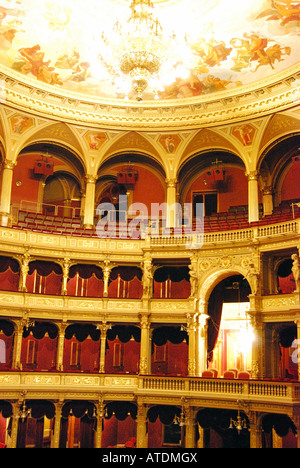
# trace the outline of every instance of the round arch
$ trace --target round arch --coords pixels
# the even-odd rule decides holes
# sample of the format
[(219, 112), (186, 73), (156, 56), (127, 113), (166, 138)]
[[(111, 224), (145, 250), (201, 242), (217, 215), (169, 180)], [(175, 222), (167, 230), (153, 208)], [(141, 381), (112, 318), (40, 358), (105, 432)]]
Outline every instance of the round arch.
[(212, 271), (211, 271), (203, 278), (200, 290), (199, 298), (202, 303), (208, 303), (210, 295), (214, 289), (219, 283), (228, 278), (232, 276), (240, 275), (247, 280), (251, 288), (251, 281), (248, 271), (244, 268), (237, 266), (233, 268), (225, 268), (221, 269), (217, 267)]
[(162, 153), (164, 152), (163, 148), (159, 146), (156, 142), (148, 137), (137, 132), (134, 131), (121, 134), (114, 138), (111, 143), (107, 148), (101, 160), (99, 161), (96, 169), (98, 173), (102, 166), (110, 159), (123, 154), (135, 154), (152, 161), (152, 164), (156, 165), (161, 168), (161, 169), (165, 175), (169, 175), (168, 170), (167, 160), (162, 157)]
[(263, 184), (272, 188), (275, 195), (275, 205), (279, 205), (282, 200), (282, 188), (285, 178), (293, 165), (292, 158), (297, 155), (300, 145), (300, 132), (293, 132), (280, 137), (273, 141), (261, 152), (257, 166), (258, 172), (260, 173)]
[(28, 145), (24, 146), (18, 155), (17, 159), (26, 155), (30, 153), (36, 153), (42, 155), (48, 155), (57, 158), (60, 162), (65, 164), (69, 168), (69, 172), (79, 180), (83, 183), (84, 178), (86, 174), (86, 168), (78, 153), (74, 151), (69, 147), (63, 144), (46, 140), (41, 141), (36, 141)]
[[(99, 203), (101, 197), (115, 205), (118, 201), (117, 199), (120, 194), (126, 194), (128, 197), (128, 207), (134, 203), (142, 203), (147, 207), (148, 213), (151, 208), (151, 203), (163, 203), (166, 198), (166, 174), (162, 166), (148, 155), (140, 152), (125, 152), (115, 154), (109, 159), (102, 163), (98, 171), (96, 187), (96, 200), (98, 197)], [(136, 178), (132, 185), (118, 177), (120, 173), (126, 174), (128, 172), (135, 172)], [(144, 189), (149, 186), (149, 190)]]
[(218, 211), (227, 211), (230, 205), (233, 205), (236, 198), (231, 195), (239, 186), (239, 193), (245, 193), (244, 205), (248, 203), (248, 188), (246, 176), (246, 168), (244, 163), (240, 157), (230, 151), (224, 150), (210, 149), (195, 153), (179, 167), (177, 179), (179, 188), (179, 199), (181, 203), (190, 202), (194, 192), (216, 192), (219, 194), (218, 207)]

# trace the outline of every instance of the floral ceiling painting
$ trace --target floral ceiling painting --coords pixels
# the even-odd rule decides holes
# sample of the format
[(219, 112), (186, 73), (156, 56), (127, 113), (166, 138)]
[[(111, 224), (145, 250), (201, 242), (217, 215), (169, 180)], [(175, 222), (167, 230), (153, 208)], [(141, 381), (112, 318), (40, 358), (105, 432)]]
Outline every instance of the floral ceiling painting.
[[(299, 0), (214, 0), (154, 0), (154, 7), (163, 30), (183, 37), (193, 59), (192, 65), (181, 74), (163, 76), (155, 91), (150, 84), (145, 92), (144, 99), (149, 100), (156, 98), (162, 100), (190, 98), (238, 88), (274, 76), (299, 62), (300, 6)], [(107, 43), (116, 22), (128, 17), (131, 0), (42, 0), (0, 0), (0, 61), (2, 69), (7, 73), (11, 70), (23, 80), (29, 79), (55, 87), (57, 91), (76, 93), (96, 99), (103, 98), (123, 99), (132, 97), (118, 86), (117, 78), (111, 71), (101, 54), (101, 43), (105, 33)], [(182, 60), (178, 49), (178, 64)]]

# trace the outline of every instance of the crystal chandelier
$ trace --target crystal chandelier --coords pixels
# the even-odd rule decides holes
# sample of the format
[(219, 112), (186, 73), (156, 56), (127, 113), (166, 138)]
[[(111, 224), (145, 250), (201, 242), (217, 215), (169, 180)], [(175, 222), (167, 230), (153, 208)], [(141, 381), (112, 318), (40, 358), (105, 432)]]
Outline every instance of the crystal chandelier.
[(181, 70), (186, 68), (180, 56), (186, 58), (190, 56), (185, 37), (181, 42), (173, 33), (164, 33), (162, 26), (155, 14), (153, 3), (149, 0), (132, 0), (130, 7), (130, 17), (126, 20), (117, 20), (111, 32), (102, 34), (98, 57), (113, 78), (113, 83), (118, 85), (120, 89), (134, 90), (137, 101), (142, 101), (144, 92), (151, 81), (156, 98), (158, 98), (157, 90), (161, 85), (161, 74), (166, 72), (167, 67), (174, 72), (176, 68)]

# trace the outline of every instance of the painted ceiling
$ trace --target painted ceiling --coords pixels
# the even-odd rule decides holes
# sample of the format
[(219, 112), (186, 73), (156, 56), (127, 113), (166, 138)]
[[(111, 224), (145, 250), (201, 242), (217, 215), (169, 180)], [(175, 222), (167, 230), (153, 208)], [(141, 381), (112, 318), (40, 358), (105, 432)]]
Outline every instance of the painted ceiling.
[[(299, 38), (300, 34), (300, 0), (156, 0), (154, 3), (157, 15), (164, 30), (186, 37), (194, 59), (193, 67), (183, 76), (171, 81), (166, 78), (158, 93), (160, 101), (191, 98), (234, 89), (271, 77), (298, 63), (300, 58)], [(125, 99), (112, 78), (99, 53), (102, 32), (111, 30), (116, 22), (129, 17), (130, 0), (19, 0), (0, 0), (0, 63), (3, 70), (13, 70), (13, 74), (23, 80), (36, 80), (37, 86), (45, 84), (54, 86), (59, 92), (69, 91), (97, 99), (105, 98)], [(144, 100), (153, 100), (154, 94), (150, 86), (145, 93)]]

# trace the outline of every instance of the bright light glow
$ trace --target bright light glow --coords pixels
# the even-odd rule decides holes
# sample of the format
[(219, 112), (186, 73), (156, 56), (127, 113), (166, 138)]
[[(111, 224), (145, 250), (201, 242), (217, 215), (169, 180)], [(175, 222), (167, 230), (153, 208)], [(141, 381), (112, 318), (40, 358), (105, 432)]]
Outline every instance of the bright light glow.
[[(219, 343), (220, 357), (226, 361), (226, 368), (237, 368), (240, 370), (246, 370), (251, 368), (252, 345), (255, 339), (255, 335), (249, 319), (248, 312), (250, 307), (249, 303), (224, 303), (223, 307), (221, 325), (220, 323)], [(226, 349), (226, 356), (222, 355)]]
[[(130, 15), (127, 20), (123, 18), (117, 20), (111, 32), (102, 32), (101, 43), (98, 48), (100, 57), (112, 76), (115, 85), (118, 77), (131, 83), (131, 87), (136, 93), (138, 101), (142, 100), (143, 93), (148, 87), (150, 82), (154, 80), (164, 84), (175, 82), (176, 78), (186, 78), (190, 75), (191, 53), (184, 38), (177, 39), (174, 33), (165, 33), (158, 19), (154, 14), (153, 5), (147, 0), (132, 0), (130, 7)], [(161, 85), (154, 89), (156, 100), (159, 96), (158, 90)], [(118, 84), (120, 90), (125, 88)]]

